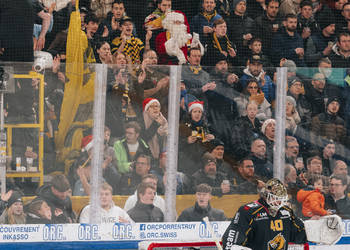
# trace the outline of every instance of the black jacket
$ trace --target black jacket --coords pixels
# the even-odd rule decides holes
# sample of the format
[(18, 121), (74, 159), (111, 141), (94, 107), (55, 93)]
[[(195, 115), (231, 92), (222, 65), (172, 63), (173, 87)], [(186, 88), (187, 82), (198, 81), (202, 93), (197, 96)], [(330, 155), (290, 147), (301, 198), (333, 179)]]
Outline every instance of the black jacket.
[(208, 208), (201, 208), (196, 201), (195, 205), (182, 211), (180, 215), (177, 220), (179, 222), (200, 221), (205, 217), (209, 217), (209, 221), (223, 221), (227, 220), (226, 216), (222, 210), (216, 209), (211, 207), (210, 202), (207, 207)]
[(260, 200), (241, 206), (223, 236), (222, 240), (223, 244), (223, 249), (230, 249), (232, 245), (240, 245), (248, 247), (255, 250), (277, 249), (286, 249), (289, 242), (300, 244), (304, 244), (307, 240), (303, 222), (295, 216), (293, 211), (287, 207), (282, 207), (274, 218), (268, 213), (268, 206), (263, 199), (258, 199)]
[(136, 202), (138, 203), (132, 209), (128, 211), (129, 216), (132, 218), (134, 222), (162, 222), (164, 221), (164, 217), (163, 213), (160, 208), (157, 207), (152, 204), (144, 204), (140, 202)]
[(335, 201), (331, 195), (329, 194), (325, 196), (325, 209), (335, 210), (336, 214), (343, 218), (344, 219), (350, 219), (350, 200), (347, 195), (342, 199)]
[[(37, 195), (41, 198), (48, 204), (51, 209), (52, 216), (52, 220), (56, 222), (61, 224), (66, 223), (74, 223), (76, 220), (76, 216), (72, 209), (72, 202), (70, 198), (68, 197), (67, 196), (65, 200), (62, 200), (57, 197), (52, 193), (50, 184), (46, 184), (46, 185), (40, 187), (37, 191)], [(60, 209), (63, 213), (58, 216), (55, 215), (55, 211), (56, 209)]]
[(205, 183), (212, 187), (213, 191), (212, 192), (213, 195), (219, 196), (223, 195), (221, 189), (221, 183), (224, 182), (222, 181), (227, 179), (226, 174), (222, 173), (223, 172), (217, 171), (216, 174), (215, 179), (211, 178), (205, 174), (204, 170), (202, 169), (199, 170), (193, 174), (193, 183), (194, 181), (193, 187), (195, 187), (200, 184)]

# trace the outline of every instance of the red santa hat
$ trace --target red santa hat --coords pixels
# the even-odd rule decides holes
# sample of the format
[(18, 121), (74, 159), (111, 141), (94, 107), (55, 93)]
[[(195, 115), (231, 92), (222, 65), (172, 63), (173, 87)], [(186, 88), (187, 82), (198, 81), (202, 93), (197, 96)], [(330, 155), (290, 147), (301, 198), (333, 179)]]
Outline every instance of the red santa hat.
[(82, 139), (81, 144), (82, 151), (88, 151), (92, 148), (93, 144), (93, 139), (92, 135), (87, 135), (89, 136), (86, 136)]
[(203, 107), (204, 102), (202, 101), (192, 101), (194, 102), (190, 102), (188, 108), (189, 106), (188, 112), (190, 112), (195, 108), (200, 108), (203, 113), (204, 108)]
[(160, 103), (157, 99), (153, 98), (146, 98), (145, 100), (144, 98), (143, 105), (143, 111), (146, 111), (152, 103), (158, 103), (159, 106), (160, 104)]

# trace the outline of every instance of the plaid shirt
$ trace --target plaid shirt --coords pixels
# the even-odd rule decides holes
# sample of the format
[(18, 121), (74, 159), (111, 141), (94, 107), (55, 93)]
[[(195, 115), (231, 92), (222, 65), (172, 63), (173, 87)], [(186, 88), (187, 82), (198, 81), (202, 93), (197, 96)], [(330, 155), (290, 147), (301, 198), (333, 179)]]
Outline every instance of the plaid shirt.
[[(122, 52), (126, 55), (130, 57), (133, 64), (142, 62), (141, 61), (141, 57), (140, 56), (144, 49), (144, 45), (142, 41), (140, 39), (133, 36), (131, 36), (131, 39), (126, 41), (126, 43)], [(120, 37), (116, 37), (112, 42), (112, 47), (113, 45), (112, 52), (112, 53), (116, 52), (118, 50), (122, 43), (122, 38)]]

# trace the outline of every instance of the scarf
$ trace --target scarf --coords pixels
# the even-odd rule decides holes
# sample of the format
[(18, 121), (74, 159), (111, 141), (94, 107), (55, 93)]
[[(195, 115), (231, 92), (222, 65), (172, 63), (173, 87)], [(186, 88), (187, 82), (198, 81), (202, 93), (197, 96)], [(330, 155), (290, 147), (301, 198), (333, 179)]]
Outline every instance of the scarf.
[(206, 18), (209, 23), (211, 19), (217, 15), (217, 13), (215, 9), (212, 13), (202, 12), (202, 15)]
[(190, 70), (195, 74), (198, 75), (196, 74), (200, 74), (199, 73), (202, 69), (202, 67), (200, 66), (190, 66)]
[[(219, 50), (221, 53), (222, 51), (222, 49), (219, 41), (215, 33), (213, 33), (213, 40), (214, 48), (220, 49)], [(227, 50), (231, 49), (232, 47), (231, 43), (228, 38), (226, 34), (224, 37), (226, 41), (227, 46)]]

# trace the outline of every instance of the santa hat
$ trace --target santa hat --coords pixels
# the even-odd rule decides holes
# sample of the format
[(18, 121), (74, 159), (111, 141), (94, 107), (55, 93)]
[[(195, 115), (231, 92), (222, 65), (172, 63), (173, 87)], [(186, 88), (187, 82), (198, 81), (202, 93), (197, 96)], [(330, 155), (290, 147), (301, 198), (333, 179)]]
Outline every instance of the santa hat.
[(168, 30), (171, 25), (176, 21), (180, 21), (180, 22), (184, 23), (185, 19), (184, 20), (184, 15), (178, 12), (171, 12), (169, 13), (168, 13), (162, 22), (163, 28), (167, 30)]
[(189, 106), (188, 112), (190, 113), (194, 108), (200, 108), (203, 113), (203, 106), (204, 102), (202, 101), (192, 101), (194, 102), (190, 102), (188, 106)]
[(86, 136), (82, 139), (81, 144), (82, 151), (88, 151), (92, 148), (93, 144), (93, 139), (92, 135), (87, 135), (89, 136)]
[(159, 106), (160, 104), (160, 103), (157, 99), (153, 98), (146, 98), (145, 100), (144, 98), (143, 105), (143, 111), (146, 111), (152, 103), (158, 103)]

